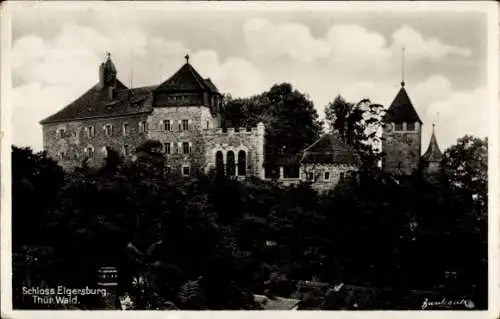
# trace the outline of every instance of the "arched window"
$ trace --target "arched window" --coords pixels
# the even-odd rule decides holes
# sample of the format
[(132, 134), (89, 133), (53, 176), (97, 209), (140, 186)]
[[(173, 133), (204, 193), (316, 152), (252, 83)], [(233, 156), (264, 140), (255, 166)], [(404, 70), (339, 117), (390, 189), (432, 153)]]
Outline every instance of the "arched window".
[(241, 149), (238, 153), (238, 175), (241, 176), (245, 176), (246, 174), (246, 152), (242, 150)]
[(215, 158), (216, 168), (217, 173), (222, 174), (224, 174), (224, 170), (223, 155), (221, 151), (218, 151), (216, 154)]
[(235, 156), (233, 151), (228, 151), (227, 156), (227, 166), (226, 171), (228, 176), (234, 176), (235, 174)]

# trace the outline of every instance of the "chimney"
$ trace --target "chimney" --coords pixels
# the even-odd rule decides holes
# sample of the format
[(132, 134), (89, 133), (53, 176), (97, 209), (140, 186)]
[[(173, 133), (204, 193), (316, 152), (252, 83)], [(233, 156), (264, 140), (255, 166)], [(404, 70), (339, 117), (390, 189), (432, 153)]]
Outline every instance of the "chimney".
[(105, 293), (101, 294), (103, 303), (104, 305), (104, 309), (117, 309), (121, 308), (118, 305), (119, 301), (117, 296), (118, 276), (118, 270), (114, 267), (100, 267), (97, 274), (98, 278), (97, 284), (98, 288), (105, 290)]
[(99, 68), (99, 86), (102, 90), (105, 86), (105, 66), (102, 62)]

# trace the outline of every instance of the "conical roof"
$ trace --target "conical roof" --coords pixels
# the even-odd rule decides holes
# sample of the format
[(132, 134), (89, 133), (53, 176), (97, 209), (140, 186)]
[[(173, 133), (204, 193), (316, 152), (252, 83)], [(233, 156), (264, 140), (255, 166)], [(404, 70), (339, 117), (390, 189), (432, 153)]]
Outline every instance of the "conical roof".
[(442, 158), (442, 154), (438, 144), (437, 141), (434, 130), (434, 124), (433, 126), (433, 130), (429, 145), (427, 149), (422, 158), (424, 161), (431, 162), (440, 162)]
[(405, 89), (405, 84), (403, 81), (401, 84), (401, 88), (393, 101), (390, 106), (386, 114), (385, 119), (386, 122), (393, 122), (397, 123), (408, 122), (418, 122), (422, 123)]

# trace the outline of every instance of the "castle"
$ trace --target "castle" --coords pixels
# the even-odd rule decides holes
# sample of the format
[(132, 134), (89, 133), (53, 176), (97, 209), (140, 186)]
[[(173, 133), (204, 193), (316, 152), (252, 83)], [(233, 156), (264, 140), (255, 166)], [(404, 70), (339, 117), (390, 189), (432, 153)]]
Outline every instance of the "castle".
[(265, 127), (260, 122), (255, 128), (230, 128), (224, 133), (221, 127), (222, 115), (222, 96), (209, 78), (205, 79), (191, 66), (187, 55), (185, 64), (171, 77), (157, 86), (136, 88), (128, 88), (117, 79), (117, 70), (109, 55), (99, 69), (99, 82), (76, 100), (58, 112), (41, 121), (43, 128), (44, 148), (50, 156), (57, 159), (63, 168), (68, 169), (81, 164), (83, 160), (87, 160), (90, 166), (99, 166), (103, 164), (109, 150), (113, 149), (130, 160), (133, 156), (136, 148), (147, 140), (160, 141), (167, 159), (167, 168), (173, 173), (191, 175), (198, 171), (207, 171), (213, 168), (225, 168), (227, 175), (240, 176), (252, 175), (263, 178), (264, 144)]
[[(107, 59), (99, 66), (99, 82), (81, 96), (58, 112), (42, 120), (44, 150), (66, 170), (81, 165), (84, 160), (90, 166), (102, 166), (110, 150), (120, 153), (125, 159), (132, 159), (136, 148), (148, 140), (160, 141), (166, 157), (166, 167), (171, 172), (186, 176), (215, 169), (236, 177), (254, 176), (264, 179), (276, 179), (285, 184), (292, 184), (308, 180), (316, 190), (329, 190), (348, 174), (358, 169), (359, 163), (355, 150), (334, 134), (326, 134), (298, 154), (268, 157), (264, 154), (265, 132), (264, 124), (260, 123), (254, 128), (234, 128), (222, 129), (223, 113), (222, 96), (210, 78), (204, 78), (192, 67), (187, 54), (185, 64), (167, 80), (157, 86), (128, 88), (117, 77), (117, 70), (108, 53)], [(382, 149), (386, 154), (383, 164), (384, 170), (391, 173), (409, 174), (423, 162), (431, 173), (439, 168), (441, 156), (434, 132), (427, 152), (421, 157), (421, 135), (422, 123), (410, 100), (403, 81), (401, 88), (388, 110), (384, 122)]]

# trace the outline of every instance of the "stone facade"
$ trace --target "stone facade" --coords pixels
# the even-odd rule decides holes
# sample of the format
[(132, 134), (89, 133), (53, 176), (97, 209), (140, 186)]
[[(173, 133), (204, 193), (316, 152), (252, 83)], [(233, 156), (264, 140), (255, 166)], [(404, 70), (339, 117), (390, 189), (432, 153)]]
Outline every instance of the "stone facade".
[(102, 167), (110, 149), (115, 150), (126, 159), (132, 159), (136, 148), (142, 143), (148, 140), (153, 140), (161, 143), (166, 160), (165, 164), (171, 172), (191, 176), (197, 172), (207, 172), (217, 166), (216, 159), (220, 154), (221, 164), (226, 174), (241, 177), (250, 175), (263, 177), (264, 148), (265, 127), (262, 123), (253, 128), (228, 129), (224, 132), (221, 127), (222, 117), (221, 107), (222, 97), (210, 79), (203, 79), (187, 61), (173, 76), (158, 86), (132, 89), (126, 88), (116, 77), (117, 71), (109, 56), (107, 60), (99, 67), (99, 83), (72, 103), (57, 113), (42, 121), (44, 140), (44, 148), (50, 156), (57, 160), (64, 169), (69, 170), (85, 162), (92, 167)]
[(301, 169), (302, 172), (300, 180), (310, 182), (312, 188), (320, 192), (325, 192), (330, 190), (334, 188), (340, 181), (349, 176), (352, 172), (356, 172), (358, 169), (358, 167), (354, 165), (348, 165), (340, 164), (336, 165), (328, 164), (321, 164), (317, 165), (311, 164), (304, 164)]
[(102, 166), (107, 154), (107, 149), (112, 149), (125, 157), (131, 156), (136, 147), (147, 139), (146, 132), (140, 132), (139, 123), (147, 121), (147, 114), (138, 114), (124, 117), (118, 117), (87, 119), (83, 119), (69, 122), (53, 123), (43, 125), (43, 136), (44, 148), (51, 157), (57, 160), (64, 169), (68, 170), (81, 165), (84, 160), (87, 160), (88, 165), (97, 167)]
[(388, 126), (383, 134), (382, 145), (382, 149), (385, 154), (383, 161), (383, 167), (386, 172), (400, 174), (412, 174), (418, 167), (420, 161), (421, 151), (421, 126), (419, 122), (414, 122), (414, 130), (408, 130), (408, 123), (405, 122), (398, 125), (395, 123), (387, 123), (386, 126)]

